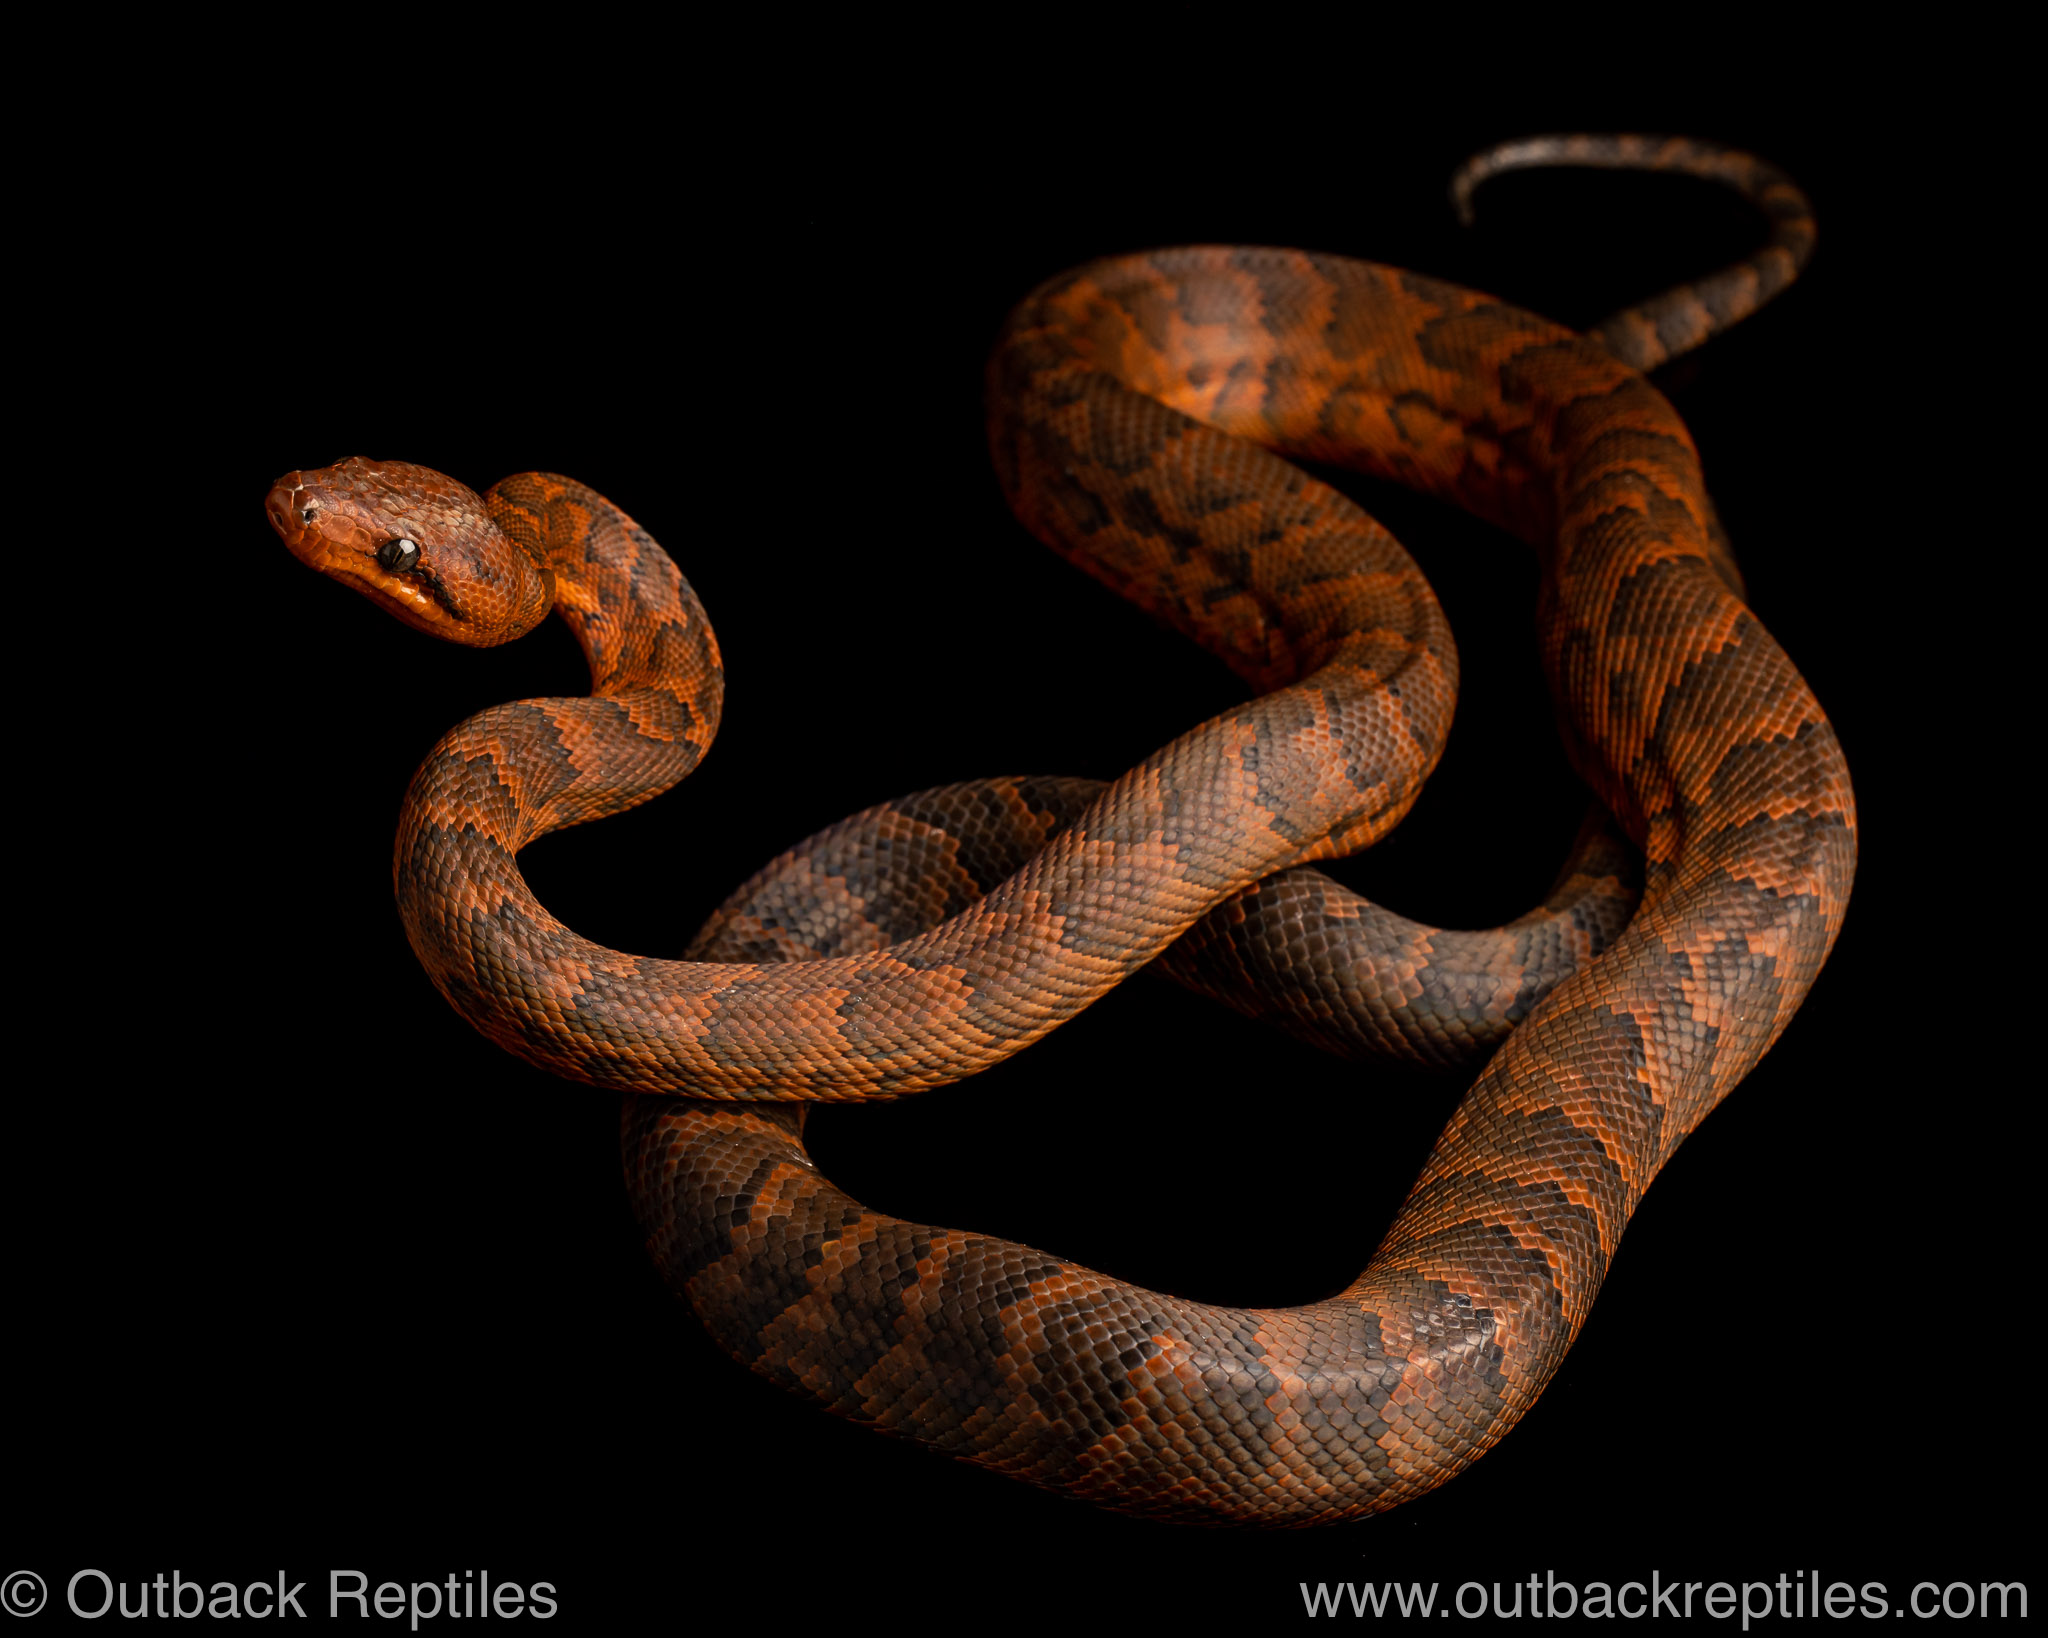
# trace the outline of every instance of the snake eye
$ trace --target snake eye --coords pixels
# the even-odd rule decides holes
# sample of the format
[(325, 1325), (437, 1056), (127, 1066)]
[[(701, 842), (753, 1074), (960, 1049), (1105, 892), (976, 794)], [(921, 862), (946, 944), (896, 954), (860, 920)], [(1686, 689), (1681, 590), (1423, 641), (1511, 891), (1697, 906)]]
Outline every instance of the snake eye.
[(378, 562), (389, 571), (396, 573), (404, 573), (416, 566), (419, 561), (419, 549), (416, 542), (408, 538), (400, 537), (385, 541), (375, 553)]
[(302, 522), (310, 524), (314, 519), (318, 511), (317, 505), (308, 504), (300, 509), (300, 515)]

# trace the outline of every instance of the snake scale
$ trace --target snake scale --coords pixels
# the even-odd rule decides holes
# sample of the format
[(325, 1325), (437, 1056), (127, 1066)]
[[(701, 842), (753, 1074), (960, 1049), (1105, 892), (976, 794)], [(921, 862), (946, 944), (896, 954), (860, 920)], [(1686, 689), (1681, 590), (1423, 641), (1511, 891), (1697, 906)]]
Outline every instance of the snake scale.
[[(1772, 224), (1751, 258), (1578, 334), (1479, 294), (1396, 269), (1289, 250), (1200, 247), (1105, 258), (1051, 280), (1011, 314), (988, 365), (989, 446), (1010, 507), (1045, 544), (1223, 659), (1256, 694), (1107, 783), (1014, 777), (946, 787), (882, 805), (804, 843), (738, 890), (679, 961), (634, 957), (581, 940), (533, 898), (515, 857), (536, 836), (639, 804), (684, 778), (712, 743), (723, 697), (718, 645), (690, 587), (650, 536), (610, 502), (564, 477), (524, 473), (480, 496), (427, 468), (357, 458), (279, 479), (266, 510), (292, 552), (423, 630), (470, 645), (509, 641), (556, 609), (589, 657), (590, 696), (520, 701), (479, 713), (441, 738), (406, 793), (393, 871), (407, 936), (442, 994), (491, 1041), (564, 1077), (622, 1091), (625, 1169), (656, 1262), (725, 1349), (760, 1374), (841, 1414), (1034, 1483), (1124, 1511), (1193, 1522), (1300, 1525), (1375, 1513), (1433, 1487), (1493, 1446), (1537, 1398), (1583, 1322), (1630, 1215), (1662, 1163), (1783, 1031), (1838, 935), (1855, 865), (1853, 796), (1835, 734), (1800, 674), (1748, 609), (1685, 425), (1640, 372), (1726, 328), (1792, 280), (1813, 239), (1805, 198), (1762, 161), (1686, 140), (1572, 136), (1505, 145), (1467, 164), (1455, 199), (1498, 170), (1559, 162), (1684, 171), (1740, 188)], [(1369, 1266), (1339, 1295), (1292, 1309), (1220, 1308), (1145, 1290), (1029, 1247), (871, 1212), (824, 1179), (802, 1145), (804, 1100), (892, 1097), (968, 1075), (1023, 1048), (1155, 959), (1174, 978), (1339, 1052), (1483, 1064)], [(1452, 934), (1388, 916), (1309, 867), (1371, 843), (1405, 814), (1441, 751), (1457, 686), (1457, 654), (1433, 595), (1401, 548), (1357, 506), (1291, 461), (1352, 467), (1453, 503), (1523, 538), (1540, 554), (1540, 650), (1571, 759), (1601, 802), (1545, 904), (1501, 930)]]

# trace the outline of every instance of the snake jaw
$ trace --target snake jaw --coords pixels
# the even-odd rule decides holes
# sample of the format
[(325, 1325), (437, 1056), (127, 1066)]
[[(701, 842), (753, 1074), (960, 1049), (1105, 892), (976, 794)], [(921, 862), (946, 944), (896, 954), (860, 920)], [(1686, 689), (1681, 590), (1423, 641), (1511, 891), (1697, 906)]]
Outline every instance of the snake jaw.
[(435, 598), (417, 578), (392, 573), (375, 562), (375, 545), (351, 547), (348, 558), (317, 567), (349, 586), (407, 624), (441, 638), (471, 646), (486, 646), (483, 640), (470, 634), (470, 628)]

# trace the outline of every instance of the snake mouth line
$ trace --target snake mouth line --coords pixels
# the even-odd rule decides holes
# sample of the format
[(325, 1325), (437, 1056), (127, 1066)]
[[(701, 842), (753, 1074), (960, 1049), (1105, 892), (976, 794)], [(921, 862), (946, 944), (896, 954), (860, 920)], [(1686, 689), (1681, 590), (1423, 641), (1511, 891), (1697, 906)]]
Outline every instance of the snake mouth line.
[(330, 567), (326, 571), (402, 621), (446, 640), (473, 645), (460, 616), (445, 600), (437, 583), (422, 581), (417, 586), (396, 584), (390, 576), (364, 574), (347, 567)]

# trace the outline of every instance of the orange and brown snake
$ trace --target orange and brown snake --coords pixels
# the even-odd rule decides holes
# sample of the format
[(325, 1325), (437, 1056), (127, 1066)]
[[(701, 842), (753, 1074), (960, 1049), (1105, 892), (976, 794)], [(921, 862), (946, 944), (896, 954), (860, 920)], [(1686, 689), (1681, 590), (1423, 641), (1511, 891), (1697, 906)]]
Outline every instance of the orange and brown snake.
[[(1696, 145), (1562, 138), (1498, 151), (1491, 167), (1556, 160), (1686, 168), (1742, 186), (1775, 221), (1772, 243), (1743, 266), (1620, 316), (1593, 341), (1474, 293), (1393, 269), (1288, 251), (1196, 247), (1096, 261), (1033, 292), (1007, 324), (989, 368), (990, 444), (1011, 507), (1050, 546), (1224, 658), (1258, 697), (1184, 735), (1102, 790), (1012, 779), (904, 799), (766, 872), (713, 921), (686, 962), (630, 957), (577, 938), (525, 889), (514, 856), (537, 835), (639, 803), (683, 778), (712, 741), (723, 684), (711, 628), (671, 560), (622, 511), (572, 481), (530, 473), (478, 496), (424, 468), (358, 459), (280, 479), (268, 511), (291, 549), (419, 626), (463, 642), (503, 642), (559, 609), (590, 657), (592, 695), (496, 707), (450, 731), (412, 782), (394, 870), (407, 932), (441, 992), (495, 1042), (567, 1077), (633, 1092), (624, 1109), (628, 1175), (658, 1261), (723, 1346), (758, 1372), (835, 1410), (1039, 1484), (1132, 1512), (1211, 1522), (1311, 1523), (1380, 1510), (1438, 1484), (1496, 1442), (1539, 1395), (1585, 1317), (1628, 1217), (1661, 1164), (1782, 1031), (1838, 933), (1854, 867), (1854, 804), (1834, 733), (1797, 671), (1745, 606), (1683, 423), (1637, 371), (1700, 341), (1788, 283), (1812, 234), (1803, 199), (1767, 166)], [(1189, 981), (1349, 1047), (1351, 1030), (1481, 1052), (1515, 1026), (1458, 1108), (1378, 1254), (1344, 1293), (1293, 1310), (1225, 1309), (1150, 1292), (1017, 1244), (884, 1217), (832, 1188), (802, 1148), (801, 1100), (889, 1097), (968, 1074), (1022, 1048), (1162, 954)], [(1645, 857), (1641, 905), (1622, 927), (1615, 866), (1588, 850), (1532, 926), (1582, 934), (1531, 982), (1530, 933), (1504, 930), (1471, 965), (1501, 979), (1499, 996), (1441, 984), (1435, 931), (1379, 921), (1296, 868), (1368, 844), (1405, 813), (1444, 743), (1457, 657), (1428, 586), (1378, 525), (1284, 456), (1354, 467), (1453, 502), (1526, 538), (1542, 558), (1542, 655), (1575, 764)]]

